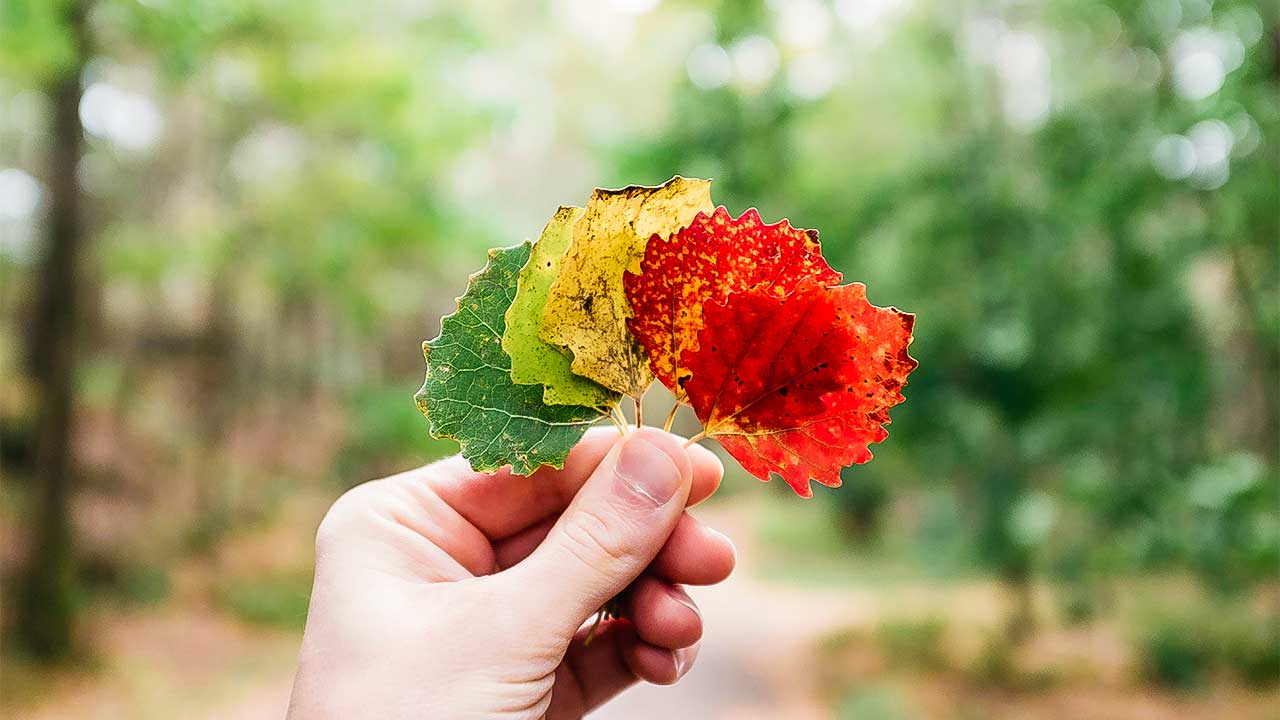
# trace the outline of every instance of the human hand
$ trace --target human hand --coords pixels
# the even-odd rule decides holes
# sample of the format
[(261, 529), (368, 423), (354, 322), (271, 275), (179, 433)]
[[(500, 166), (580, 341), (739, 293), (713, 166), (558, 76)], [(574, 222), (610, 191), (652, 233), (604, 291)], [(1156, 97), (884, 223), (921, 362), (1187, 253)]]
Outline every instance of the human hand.
[[(702, 625), (700, 614), (680, 586), (718, 583), (729, 575), (736, 560), (731, 542), (684, 511), (715, 492), (724, 470), (712, 452), (653, 428), (640, 428), (620, 439), (611, 428), (591, 430), (571, 453), (563, 470), (541, 469), (529, 477), (474, 473), (460, 456), (356, 487), (335, 502), (318, 529), (314, 588), (289, 711), (289, 718), (580, 718), (638, 680), (670, 685), (687, 672), (697, 654)], [(604, 622), (587, 645), (584, 622), (624, 589), (625, 618)]]

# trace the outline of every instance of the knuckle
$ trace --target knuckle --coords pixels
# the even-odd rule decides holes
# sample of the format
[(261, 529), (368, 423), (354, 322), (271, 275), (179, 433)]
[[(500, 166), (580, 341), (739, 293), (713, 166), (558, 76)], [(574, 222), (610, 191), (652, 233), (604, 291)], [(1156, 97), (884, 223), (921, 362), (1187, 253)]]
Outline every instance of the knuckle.
[(356, 486), (346, 491), (329, 507), (316, 530), (316, 547), (318, 552), (325, 549), (342, 540), (348, 533), (354, 519), (368, 509), (371, 489), (380, 481), (371, 481)]
[(564, 531), (567, 550), (585, 564), (594, 567), (602, 563), (624, 563), (631, 559), (633, 554), (625, 540), (623, 535), (607, 517), (598, 511), (588, 508), (580, 508), (573, 516), (570, 522), (566, 524)]

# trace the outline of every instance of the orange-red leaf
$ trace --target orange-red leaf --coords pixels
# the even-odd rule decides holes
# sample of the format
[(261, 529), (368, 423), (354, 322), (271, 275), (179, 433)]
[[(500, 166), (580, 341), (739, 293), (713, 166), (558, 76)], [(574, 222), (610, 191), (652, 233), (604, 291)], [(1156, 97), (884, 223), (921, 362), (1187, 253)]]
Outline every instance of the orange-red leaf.
[(640, 274), (625, 273), (624, 286), (635, 317), (627, 318), (628, 329), (645, 345), (654, 374), (680, 399), (685, 394), (680, 390), (690, 373), (682, 364), (682, 353), (698, 347), (698, 331), (702, 328), (705, 304), (723, 301), (732, 293), (754, 287), (777, 298), (791, 292), (801, 280), (812, 277), (824, 285), (835, 285), (842, 278), (822, 257), (816, 231), (797, 230), (786, 220), (766, 226), (755, 209), (749, 209), (735, 220), (722, 205), (711, 214), (699, 213), (688, 226), (666, 239), (655, 235), (647, 244)]
[(832, 487), (840, 486), (840, 468), (872, 459), (868, 445), (886, 439), (890, 408), (903, 400), (901, 389), (917, 362), (908, 355), (915, 315), (870, 305), (860, 282), (831, 288), (811, 277), (798, 284), (790, 295), (779, 295), (774, 287), (762, 286), (729, 294), (724, 300), (705, 304), (697, 347), (683, 351), (681, 364), (692, 374), (683, 387), (708, 436), (714, 437), (751, 473), (764, 481), (776, 472), (802, 497), (811, 497), (810, 479)]

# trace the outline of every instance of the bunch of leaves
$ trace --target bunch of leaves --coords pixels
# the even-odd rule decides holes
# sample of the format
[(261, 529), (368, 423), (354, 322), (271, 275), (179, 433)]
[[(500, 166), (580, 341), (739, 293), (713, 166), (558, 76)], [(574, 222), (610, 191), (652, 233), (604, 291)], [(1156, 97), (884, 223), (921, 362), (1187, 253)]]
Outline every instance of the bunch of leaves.
[(475, 470), (489, 471), (510, 463), (517, 474), (528, 474), (544, 464), (559, 468), (588, 425), (608, 418), (626, 433), (626, 421), (617, 404), (624, 395), (639, 401), (656, 376), (677, 397), (667, 427), (680, 404), (690, 405), (705, 427), (691, 442), (713, 437), (751, 473), (764, 481), (777, 474), (803, 497), (811, 496), (810, 482), (840, 486), (840, 468), (872, 459), (868, 445), (885, 440), (890, 408), (903, 400), (901, 390), (917, 362), (907, 354), (915, 316), (869, 304), (862, 283), (840, 284), (842, 277), (823, 259), (817, 231), (794, 228), (787, 220), (767, 225), (753, 208), (736, 218), (711, 203), (709, 181), (676, 177), (659, 186), (594, 191), (584, 208), (560, 207), (535, 244), (490, 251), (490, 263), (473, 278), (455, 313), (443, 319), (441, 336), (424, 344), (428, 376), (416, 398), (436, 437), (455, 438)]

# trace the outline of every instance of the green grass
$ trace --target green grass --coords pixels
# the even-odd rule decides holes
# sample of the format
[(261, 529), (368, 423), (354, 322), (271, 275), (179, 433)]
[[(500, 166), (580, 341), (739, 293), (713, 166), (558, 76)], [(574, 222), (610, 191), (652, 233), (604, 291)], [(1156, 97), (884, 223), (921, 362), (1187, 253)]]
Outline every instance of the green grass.
[(214, 594), (219, 605), (241, 619), (254, 624), (300, 631), (305, 624), (309, 603), (312, 578), (309, 570), (268, 575), (264, 577), (228, 579), (219, 584)]
[(1242, 682), (1251, 687), (1258, 688), (1274, 687), (1280, 683), (1280, 623), (1274, 618), (1246, 617), (1231, 624), (1232, 628), (1224, 634), (1220, 647), (1222, 659), (1227, 668)]
[(125, 564), (111, 585), (100, 589), (125, 604), (136, 606), (148, 606), (157, 605), (168, 599), (172, 592), (171, 578), (168, 569), (158, 564), (150, 563)]
[(887, 683), (876, 683), (855, 688), (846, 692), (838, 702), (836, 715), (839, 720), (908, 720), (919, 716), (913, 711), (907, 695), (898, 685)]
[[(759, 574), (770, 579), (824, 587), (841, 587), (890, 582), (946, 581), (975, 577), (977, 573), (955, 546), (934, 544), (924, 547), (911, 534), (912, 530), (886, 530), (883, 538), (868, 544), (858, 544), (842, 521), (839, 507), (819, 487), (811, 500), (798, 499), (790, 493), (768, 493), (756, 515), (756, 567)], [(930, 562), (922, 562), (921, 555), (932, 556)]]
[(1168, 688), (1182, 690), (1193, 690), (1206, 686), (1213, 658), (1209, 640), (1203, 633), (1200, 625), (1182, 618), (1163, 618), (1154, 622), (1145, 632), (1139, 642), (1144, 674), (1150, 682)]
[(1155, 684), (1175, 690), (1200, 690), (1212, 684), (1215, 678), (1225, 676), (1252, 688), (1265, 688), (1280, 684), (1280, 623), (1275, 616), (1253, 610), (1240, 601), (1216, 604), (1202, 601), (1185, 607), (1153, 611), (1139, 627), (1136, 642), (1145, 676)]
[(366, 386), (352, 392), (348, 400), (351, 422), (351, 435), (342, 452), (339, 463), (341, 471), (352, 483), (422, 464), (456, 453), (458, 449), (456, 442), (432, 438), (429, 434), (427, 421), (414, 403), (413, 395), (418, 387), (384, 386)]
[(945, 648), (946, 622), (937, 616), (918, 619), (885, 621), (876, 629), (876, 637), (891, 667), (903, 669), (935, 671), (946, 669), (948, 662)]
[[(32, 657), (23, 650), (12, 634), (12, 628), (6, 628), (0, 636), (0, 717), (8, 717), (8, 711), (24, 708), (38, 704), (46, 697), (51, 671), (51, 666)], [(107, 659), (98, 655), (90, 645), (82, 644), (76, 648), (71, 657), (54, 666), (59, 672), (93, 674), (102, 672)]]

